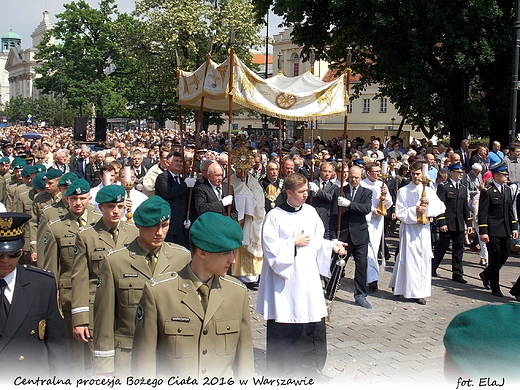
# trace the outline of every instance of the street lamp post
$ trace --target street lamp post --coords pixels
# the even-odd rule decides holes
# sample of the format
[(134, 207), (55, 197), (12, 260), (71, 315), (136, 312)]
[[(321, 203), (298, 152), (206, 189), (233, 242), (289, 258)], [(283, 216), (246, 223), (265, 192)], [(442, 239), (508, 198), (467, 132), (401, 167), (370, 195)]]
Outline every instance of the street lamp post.
[(517, 113), (518, 91), (519, 84), (518, 81), (519, 66), (520, 44), (520, 0), (517, 0), (516, 7), (516, 19), (514, 24), (515, 36), (515, 44), (513, 58), (512, 75), (511, 98), (510, 124), (509, 131), (509, 144), (510, 146), (514, 144), (516, 140), (516, 129)]

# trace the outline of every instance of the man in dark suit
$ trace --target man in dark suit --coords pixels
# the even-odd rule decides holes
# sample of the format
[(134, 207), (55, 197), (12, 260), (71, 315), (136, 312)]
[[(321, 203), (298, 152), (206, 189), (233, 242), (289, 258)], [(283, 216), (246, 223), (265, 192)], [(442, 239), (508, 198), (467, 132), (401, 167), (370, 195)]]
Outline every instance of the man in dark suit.
[(333, 172), (334, 172), (333, 164), (324, 161), (320, 166), (319, 175), (313, 182), (309, 182), (309, 189), (312, 195), (313, 196), (307, 198), (307, 202), (314, 207), (324, 224), (325, 230), (324, 239), (330, 239), (329, 226), (329, 222), (332, 205), (336, 191), (339, 187), (330, 180)]
[(90, 148), (82, 148), (79, 153), (79, 159), (78, 157), (75, 164), (74, 173), (76, 173), (78, 177), (79, 178), (85, 178), (86, 168), (89, 163), (90, 152), (91, 152)]
[(12, 380), (17, 376), (47, 378), (56, 375), (64, 377), (70, 376), (70, 367), (67, 361), (67, 349), (64, 322), (58, 308), (56, 283), (52, 273), (32, 266), (18, 264), (24, 243), (24, 224), (32, 217), (27, 213), (0, 213), (0, 363), (0, 371), (1, 381), (12, 384)]
[(446, 211), (438, 216), (437, 220), (440, 233), (440, 237), (436, 247), (432, 264), (432, 276), (438, 276), (436, 271), (442, 260), (452, 240), (452, 280), (464, 284), (468, 282), (463, 278), (462, 260), (464, 248), (464, 238), (466, 233), (470, 234), (472, 229), (470, 224), (472, 220), (468, 203), (468, 192), (466, 187), (460, 182), (464, 171), (462, 164), (458, 163), (449, 166), (450, 174), (450, 179), (444, 183), (440, 184), (437, 189), (437, 194), (439, 198), (445, 205)]
[(145, 176), (148, 170), (143, 164), (143, 156), (141, 151), (140, 150), (136, 150), (132, 152), (131, 161), (131, 167), (135, 174), (136, 175), (136, 179), (139, 180)]
[(190, 222), (187, 218), (187, 206), (189, 189), (194, 187), (196, 179), (188, 176), (184, 181), (180, 176), (182, 172), (183, 166), (182, 156), (179, 152), (173, 151), (168, 154), (169, 168), (157, 176), (155, 187), (156, 196), (157, 195), (165, 200), (170, 205), (172, 212), (170, 219), (169, 229), (165, 239), (166, 242), (172, 242), (183, 246), (189, 249), (188, 234), (188, 230), (190, 226)]
[(194, 192), (195, 205), (198, 216), (209, 211), (218, 213), (224, 215), (228, 215), (228, 205), (231, 209), (229, 216), (238, 222), (238, 213), (235, 205), (233, 187), (231, 187), (231, 191), (228, 195), (228, 185), (222, 181), (223, 174), (223, 170), (220, 164), (211, 164), (208, 169), (208, 181), (195, 187)]
[(484, 271), (479, 275), (483, 282), (484, 287), (491, 290), (492, 294), (498, 297), (503, 297), (500, 287), (499, 280), (499, 271), (509, 256), (511, 247), (511, 239), (516, 239), (518, 236), (517, 223), (513, 207), (513, 200), (510, 188), (506, 184), (508, 180), (508, 172), (505, 164), (501, 163), (491, 169), (493, 177), (493, 182), (485, 189), (480, 192), (478, 219), (479, 223), (479, 232), (481, 241), (487, 244), (489, 256), (488, 265)]
[[(330, 224), (330, 233), (331, 239), (337, 239), (348, 244), (345, 261), (352, 255), (354, 256), (355, 266), (355, 274), (354, 278), (355, 288), (354, 296), (356, 304), (368, 309), (372, 307), (366, 299), (367, 294), (366, 290), (368, 245), (370, 240), (368, 230), (366, 215), (371, 212), (372, 204), (372, 191), (359, 185), (362, 178), (362, 172), (361, 168), (357, 166), (350, 167), (348, 179), (349, 184), (343, 188), (343, 196), (339, 196), (340, 188), (336, 189), (336, 194), (331, 211)], [(338, 284), (334, 285), (336, 280), (340, 279), (344, 266), (335, 264), (332, 277), (326, 287), (326, 297), (330, 300), (334, 295)], [(341, 220), (339, 219), (338, 206), (342, 207)], [(338, 228), (339, 220), (341, 229), (338, 237)]]
[(283, 190), (283, 180), (279, 178), (279, 163), (272, 161), (267, 164), (266, 177), (262, 179), (260, 183), (264, 191), (265, 201), (265, 212), (266, 214), (272, 209), (284, 203), (285, 196), (285, 192)]

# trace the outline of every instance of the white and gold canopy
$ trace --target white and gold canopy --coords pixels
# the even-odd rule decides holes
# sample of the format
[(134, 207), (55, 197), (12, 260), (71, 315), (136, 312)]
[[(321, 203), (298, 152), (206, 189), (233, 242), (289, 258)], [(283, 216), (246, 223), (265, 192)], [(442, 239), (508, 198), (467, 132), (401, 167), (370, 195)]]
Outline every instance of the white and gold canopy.
[[(234, 54), (221, 64), (217, 64), (209, 59), (206, 63), (193, 72), (180, 71), (179, 90), (179, 104), (183, 107), (199, 109), (201, 105), (201, 98), (204, 97), (204, 111), (228, 112), (229, 108), (229, 96), (233, 96), (233, 110), (249, 109), (278, 118), (302, 121), (314, 119), (318, 117), (327, 117), (342, 116), (346, 114), (348, 98), (344, 75), (331, 82), (323, 82), (309, 72), (297, 77), (287, 77), (281, 74), (264, 80), (251, 70)], [(233, 69), (233, 81), (231, 91), (229, 87), (231, 65)]]

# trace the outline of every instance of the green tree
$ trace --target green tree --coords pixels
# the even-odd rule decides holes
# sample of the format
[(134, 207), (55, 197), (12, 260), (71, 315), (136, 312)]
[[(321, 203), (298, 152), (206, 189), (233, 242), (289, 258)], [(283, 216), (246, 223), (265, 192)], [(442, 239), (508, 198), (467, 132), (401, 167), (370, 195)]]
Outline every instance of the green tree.
[(125, 101), (121, 99), (116, 89), (114, 69), (118, 69), (120, 60), (123, 56), (118, 45), (118, 33), (122, 26), (128, 27), (131, 20), (126, 14), (119, 14), (113, 0), (100, 0), (99, 9), (93, 8), (83, 0), (64, 4), (65, 11), (57, 15), (58, 21), (54, 27), (44, 38), (38, 48), (36, 58), (42, 65), (36, 69), (43, 76), (35, 80), (35, 85), (45, 93), (62, 93), (69, 103), (75, 106), (79, 115), (84, 115), (94, 105), (97, 116), (118, 116), (125, 113)]
[[(237, 54), (246, 64), (250, 64), (252, 59), (250, 49), (262, 45), (262, 39), (259, 35), (261, 26), (256, 23), (252, 4), (247, 0), (214, 0), (210, 1), (192, 0), (138, 0), (136, 4), (136, 15), (143, 23), (139, 38), (135, 43), (139, 45), (132, 50), (141, 61), (140, 77), (135, 82), (145, 87), (140, 89), (141, 94), (134, 97), (133, 106), (150, 112), (156, 119), (164, 115), (173, 120), (177, 120), (176, 95), (175, 52), (179, 55), (181, 69), (194, 70), (205, 62), (210, 36), (212, 41), (211, 57), (216, 62), (223, 62), (229, 56), (229, 33), (232, 28), (236, 37), (234, 47)], [(218, 125), (224, 123), (219, 115), (204, 113), (203, 128), (210, 124)], [(193, 117), (198, 118), (195, 112)]]
[(284, 16), (284, 26), (294, 26), (293, 42), (302, 46), (307, 58), (311, 50), (315, 50), (317, 58), (328, 60), (338, 72), (345, 70), (348, 47), (352, 48), (353, 59), (352, 70), (361, 74), (361, 83), (356, 92), (373, 83), (380, 83), (382, 95), (387, 96), (409, 123), (415, 125), (429, 136), (442, 129), (450, 134), (451, 146), (458, 147), (462, 138), (469, 134), (480, 135), (490, 133), (504, 144), (508, 143), (507, 131), (512, 49), (513, 1), (455, 0), (341, 0), (335, 1), (317, 0), (253, 0), (260, 19), (272, 5), (276, 14)]

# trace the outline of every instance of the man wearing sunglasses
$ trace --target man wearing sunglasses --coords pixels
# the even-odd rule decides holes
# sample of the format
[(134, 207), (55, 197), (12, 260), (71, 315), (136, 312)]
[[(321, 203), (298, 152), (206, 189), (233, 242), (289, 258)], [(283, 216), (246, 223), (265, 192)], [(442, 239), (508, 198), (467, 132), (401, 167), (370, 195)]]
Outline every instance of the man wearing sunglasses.
[(58, 308), (56, 284), (52, 272), (27, 265), (18, 264), (21, 256), (24, 242), (24, 224), (31, 218), (30, 214), (5, 212), (0, 214), (0, 362), (0, 382), (12, 384), (17, 376), (47, 377), (55, 375), (66, 378), (70, 367), (66, 361), (67, 351), (64, 323)]

